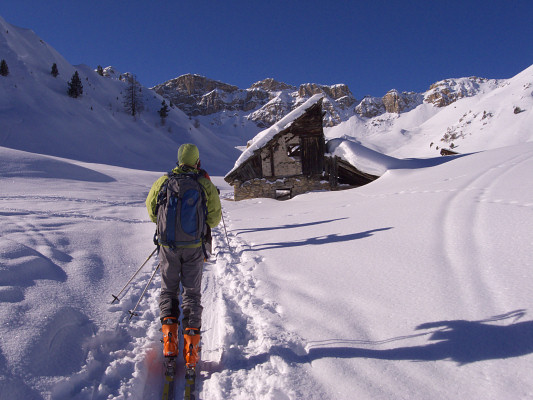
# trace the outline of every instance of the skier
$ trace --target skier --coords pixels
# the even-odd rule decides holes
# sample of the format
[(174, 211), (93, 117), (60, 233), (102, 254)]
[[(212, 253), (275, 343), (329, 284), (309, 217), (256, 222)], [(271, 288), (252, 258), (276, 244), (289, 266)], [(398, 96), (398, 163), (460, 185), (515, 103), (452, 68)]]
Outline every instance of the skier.
[[(161, 290), (159, 307), (163, 333), (164, 357), (176, 357), (178, 353), (178, 329), (179, 307), (178, 293), (180, 282), (182, 287), (182, 323), (184, 342), (183, 354), (187, 368), (194, 368), (199, 360), (199, 353), (201, 318), (203, 308), (201, 304), (201, 283), (204, 258), (204, 235), (206, 231), (205, 226), (200, 227), (202, 234), (201, 240), (193, 242), (167, 242), (167, 237), (163, 231), (167, 220), (167, 215), (163, 215), (166, 209), (161, 200), (166, 198), (171, 186), (175, 187), (171, 181), (176, 180), (180, 181), (178, 187), (186, 178), (190, 187), (201, 187), (200, 193), (205, 213), (205, 224), (212, 228), (218, 225), (221, 219), (221, 204), (217, 189), (209, 179), (199, 172), (200, 161), (198, 148), (193, 144), (184, 144), (179, 147), (177, 166), (168, 174), (155, 181), (150, 190), (146, 200), (146, 204), (151, 220), (157, 224), (157, 235), (160, 246)], [(177, 212), (184, 213), (182, 205)], [(179, 229), (172, 225), (172, 231)], [(192, 220), (185, 215), (186, 220)]]

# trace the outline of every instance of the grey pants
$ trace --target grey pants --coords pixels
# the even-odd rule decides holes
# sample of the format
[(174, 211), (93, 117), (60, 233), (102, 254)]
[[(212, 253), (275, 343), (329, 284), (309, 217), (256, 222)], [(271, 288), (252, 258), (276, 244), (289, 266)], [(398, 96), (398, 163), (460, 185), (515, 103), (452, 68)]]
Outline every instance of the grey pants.
[(201, 290), (202, 272), (204, 260), (204, 256), (202, 248), (180, 248), (172, 249), (161, 246), (160, 253), (161, 283), (161, 291), (159, 307), (161, 320), (166, 317), (173, 317), (177, 319), (179, 316), (179, 291), (181, 282), (182, 307), (183, 315), (182, 324), (183, 328), (201, 328), (201, 317), (203, 308), (201, 305)]

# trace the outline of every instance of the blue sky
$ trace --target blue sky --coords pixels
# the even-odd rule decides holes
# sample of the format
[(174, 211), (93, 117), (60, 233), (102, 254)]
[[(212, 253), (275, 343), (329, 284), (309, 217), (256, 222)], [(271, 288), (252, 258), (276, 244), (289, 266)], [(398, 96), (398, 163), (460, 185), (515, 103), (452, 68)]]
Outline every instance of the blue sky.
[(456, 1), (452, 0), (397, 1), (275, 0), (264, 1), (246, 0), (200, 0), (192, 1), (170, 0), (101, 0), (81, 1), (3, 0), (0, 4), (0, 14), (8, 23), (33, 30), (57, 50), (72, 64), (114, 66), (121, 72), (134, 72), (144, 86), (152, 86), (186, 73), (195, 73), (243, 88), (268, 77), (294, 85), (310, 82), (322, 84), (346, 83), (356, 98), (360, 99), (366, 95), (382, 96), (392, 88), (402, 91), (426, 91), (432, 83), (442, 79), (475, 75), (490, 78), (510, 78), (533, 63), (533, 0)]

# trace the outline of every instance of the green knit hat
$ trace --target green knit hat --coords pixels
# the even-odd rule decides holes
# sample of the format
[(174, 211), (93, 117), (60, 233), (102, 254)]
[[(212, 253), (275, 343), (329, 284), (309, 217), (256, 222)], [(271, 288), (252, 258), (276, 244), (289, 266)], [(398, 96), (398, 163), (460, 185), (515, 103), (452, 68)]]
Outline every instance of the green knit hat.
[(194, 168), (199, 160), (199, 151), (196, 145), (188, 143), (189, 144), (184, 144), (179, 147), (178, 152), (178, 165), (188, 165)]

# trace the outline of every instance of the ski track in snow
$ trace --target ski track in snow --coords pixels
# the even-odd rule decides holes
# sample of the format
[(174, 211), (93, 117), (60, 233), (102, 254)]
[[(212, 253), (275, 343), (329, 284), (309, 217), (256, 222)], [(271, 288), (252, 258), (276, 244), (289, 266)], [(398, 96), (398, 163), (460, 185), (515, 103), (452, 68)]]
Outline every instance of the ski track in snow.
[(501, 185), (506, 176), (523, 163), (530, 162), (533, 157), (533, 151), (524, 155), (517, 156), (502, 163), (497, 163), (491, 168), (465, 183), (449, 196), (443, 209), (441, 220), (442, 236), (443, 240), (441, 257), (445, 258), (450, 267), (449, 271), (453, 276), (454, 282), (461, 282), (461, 293), (457, 293), (464, 304), (469, 304), (474, 316), (483, 312), (474, 308), (481, 307), (497, 308), (497, 304), (486, 304), (486, 301), (495, 301), (494, 293), (500, 293), (498, 282), (490, 282), (489, 278), (492, 274), (486, 272), (486, 264), (482, 259), (484, 245), (482, 221), (480, 215), (483, 203), (507, 204), (513, 206), (528, 207), (532, 205), (511, 200), (495, 199), (491, 197), (491, 188)]
[[(300, 337), (283, 331), (275, 302), (259, 298), (255, 293), (257, 283), (253, 272), (264, 260), (249, 251), (250, 246), (241, 239), (229, 234), (229, 248), (222, 225), (213, 230), (214, 260), (204, 266), (202, 303), (204, 307), (202, 334), (202, 347), (198, 389), (200, 399), (279, 399), (302, 398), (297, 388), (299, 384), (308, 378), (305, 367), (288, 365), (282, 350), (289, 350), (293, 354), (305, 356), (306, 352)], [(163, 384), (163, 362), (158, 303), (159, 298), (160, 276), (158, 271), (137, 310), (138, 315), (130, 320), (128, 313), (135, 305), (157, 264), (158, 260), (152, 260), (121, 297), (121, 301), (109, 306), (108, 311), (117, 315), (117, 323), (114, 331), (101, 331), (87, 342), (87, 361), (81, 370), (54, 386), (53, 398), (105, 399), (143, 399), (160, 398)], [(176, 398), (181, 398), (184, 387), (184, 367), (180, 353), (176, 378)], [(225, 219), (229, 222), (229, 217), (224, 210)]]
[(279, 349), (290, 349), (293, 353), (302, 355), (306, 353), (302, 340), (295, 335), (283, 330), (276, 303), (272, 300), (260, 298), (256, 292), (257, 281), (253, 273), (265, 260), (251, 252), (249, 244), (232, 234), (228, 234), (229, 248), (225, 235), (223, 224), (232, 222), (230, 216), (224, 210), (224, 222), (213, 232), (216, 263), (211, 265), (204, 277), (204, 327), (202, 355), (202, 378), (200, 398), (211, 399), (279, 399), (302, 398), (302, 394), (297, 391), (298, 382), (308, 376), (302, 367), (287, 364)]

